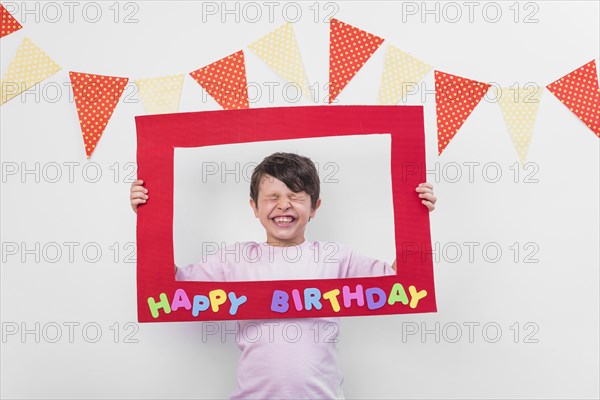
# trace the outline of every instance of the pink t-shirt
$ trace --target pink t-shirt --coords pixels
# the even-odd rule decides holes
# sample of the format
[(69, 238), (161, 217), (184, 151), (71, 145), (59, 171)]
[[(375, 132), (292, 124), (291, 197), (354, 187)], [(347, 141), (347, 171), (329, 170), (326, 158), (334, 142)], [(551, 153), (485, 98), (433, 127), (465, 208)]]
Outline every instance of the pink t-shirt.
[[(343, 399), (342, 385), (343, 379), (336, 346), (339, 327), (339, 318), (313, 318), (307, 319), (258, 320), (237, 321), (236, 343), (242, 352), (238, 365), (237, 378), (238, 388), (231, 394), (231, 399)], [(380, 276), (396, 274), (389, 264), (357, 254), (350, 249), (335, 242), (305, 242), (297, 246), (278, 247), (252, 242), (235, 243), (206, 256), (198, 263), (177, 269), (176, 279), (182, 281), (236, 281), (322, 279)]]

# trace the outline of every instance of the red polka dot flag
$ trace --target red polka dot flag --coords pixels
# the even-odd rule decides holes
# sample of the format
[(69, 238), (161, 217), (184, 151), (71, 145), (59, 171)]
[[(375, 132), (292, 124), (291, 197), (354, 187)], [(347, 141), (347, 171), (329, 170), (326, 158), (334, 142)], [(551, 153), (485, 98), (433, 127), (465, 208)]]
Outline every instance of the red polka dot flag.
[(0, 31), (0, 38), (8, 35), (16, 31), (21, 30), (22, 26), (8, 11), (1, 3), (0, 5), (1, 24)]
[(600, 138), (600, 91), (595, 60), (592, 61), (545, 87), (567, 107)]
[(128, 78), (97, 75), (69, 71), (69, 74), (72, 86), (84, 142), (87, 159), (90, 158), (119, 100), (128, 81)]
[(330, 37), (329, 104), (333, 101), (379, 47), (383, 43), (384, 39), (340, 21), (332, 18), (330, 21)]
[(489, 84), (476, 81), (442, 72), (435, 70), (435, 77), (436, 107), (438, 136), (438, 155), (440, 155), (456, 134), (457, 132), (488, 90), (490, 86)]
[(244, 56), (244, 52), (241, 50), (233, 54), (211, 64), (190, 73), (193, 79), (213, 97), (225, 110), (236, 109), (245, 109), (249, 108), (246, 74)]

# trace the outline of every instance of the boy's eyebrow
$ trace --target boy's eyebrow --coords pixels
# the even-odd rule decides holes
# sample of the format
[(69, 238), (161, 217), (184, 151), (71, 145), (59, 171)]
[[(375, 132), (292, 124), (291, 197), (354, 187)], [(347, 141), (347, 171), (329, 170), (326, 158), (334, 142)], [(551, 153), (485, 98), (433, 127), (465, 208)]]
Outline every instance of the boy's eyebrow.
[(264, 195), (266, 196), (278, 196), (281, 194), (278, 192), (272, 192), (270, 193)]
[[(296, 193), (294, 192), (292, 192), (287, 195), (290, 197), (304, 197), (308, 194), (300, 192)], [(272, 193), (265, 194), (265, 197), (276, 197), (281, 196), (281, 193), (277, 192), (270, 192)]]

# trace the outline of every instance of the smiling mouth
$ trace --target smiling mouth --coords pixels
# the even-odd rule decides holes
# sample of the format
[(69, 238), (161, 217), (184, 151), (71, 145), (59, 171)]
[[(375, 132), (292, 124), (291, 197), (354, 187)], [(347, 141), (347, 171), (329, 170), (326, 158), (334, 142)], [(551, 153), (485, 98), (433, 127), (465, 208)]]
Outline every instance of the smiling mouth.
[(295, 222), (296, 218), (295, 218), (291, 216), (278, 216), (270, 219), (278, 226), (288, 226)]

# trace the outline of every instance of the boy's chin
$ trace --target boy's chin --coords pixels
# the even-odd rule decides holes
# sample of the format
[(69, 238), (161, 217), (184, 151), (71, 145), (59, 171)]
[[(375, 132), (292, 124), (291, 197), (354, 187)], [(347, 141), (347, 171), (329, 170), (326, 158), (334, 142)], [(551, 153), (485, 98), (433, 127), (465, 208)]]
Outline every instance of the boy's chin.
[(286, 245), (296, 245), (301, 244), (305, 240), (301, 237), (296, 236), (298, 235), (270, 235), (270, 239), (269, 239), (271, 242), (278, 243)]

